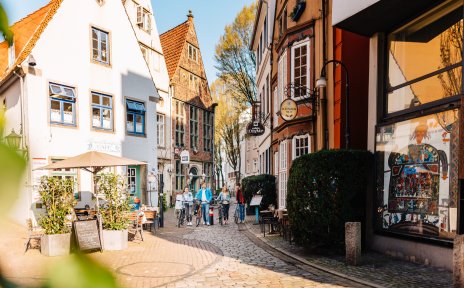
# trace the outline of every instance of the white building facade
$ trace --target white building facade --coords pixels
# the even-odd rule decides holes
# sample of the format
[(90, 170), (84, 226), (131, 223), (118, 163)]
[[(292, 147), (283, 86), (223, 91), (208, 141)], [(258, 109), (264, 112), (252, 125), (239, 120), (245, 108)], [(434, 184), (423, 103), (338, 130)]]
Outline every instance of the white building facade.
[[(65, 0), (52, 2), (34, 13), (42, 14), (43, 20), (37, 23), (37, 28), (32, 36), (13, 58), (0, 83), (0, 100), (4, 102), (7, 134), (13, 129), (22, 134), (23, 148), (27, 149), (28, 165), (23, 189), (18, 200), (14, 203), (13, 216), (20, 224), (27, 218), (32, 218), (43, 211), (37, 191), (40, 176), (45, 175), (72, 177), (77, 180), (76, 196), (80, 201), (84, 191), (93, 191), (91, 173), (74, 170), (50, 171), (34, 170), (44, 165), (93, 150), (143, 161), (150, 167), (157, 167), (156, 124), (156, 108), (159, 96), (148, 67), (140, 50), (136, 36), (121, 1), (97, 1), (93, 0), (73, 1)], [(136, 196), (147, 202), (147, 168), (141, 166), (116, 169), (126, 175), (131, 195)]]

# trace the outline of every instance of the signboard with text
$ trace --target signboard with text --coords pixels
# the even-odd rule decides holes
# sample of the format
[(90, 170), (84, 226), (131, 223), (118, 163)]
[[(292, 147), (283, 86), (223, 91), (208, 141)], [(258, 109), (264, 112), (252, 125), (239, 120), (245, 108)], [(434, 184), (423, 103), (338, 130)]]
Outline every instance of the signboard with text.
[(188, 150), (185, 150), (181, 152), (180, 156), (180, 160), (181, 164), (189, 164), (190, 162), (190, 154)]
[(265, 130), (265, 128), (262, 123), (256, 122), (250, 122), (247, 126), (247, 134), (251, 136), (259, 136), (264, 134)]
[(283, 120), (288, 121), (293, 120), (296, 116), (298, 112), (298, 107), (295, 101), (291, 99), (286, 99), (281, 103), (280, 112), (281, 116)]

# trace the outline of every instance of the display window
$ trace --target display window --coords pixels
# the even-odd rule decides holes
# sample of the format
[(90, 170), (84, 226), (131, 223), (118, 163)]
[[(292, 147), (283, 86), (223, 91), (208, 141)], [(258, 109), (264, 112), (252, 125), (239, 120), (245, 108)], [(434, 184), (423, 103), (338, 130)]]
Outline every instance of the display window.
[(457, 173), (458, 169), (459, 129), (458, 113), (457, 109), (446, 111), (377, 127), (376, 140), (376, 181), (377, 187), (376, 208), (376, 228), (381, 230), (444, 239), (453, 239), (456, 233), (457, 227), (458, 181)]

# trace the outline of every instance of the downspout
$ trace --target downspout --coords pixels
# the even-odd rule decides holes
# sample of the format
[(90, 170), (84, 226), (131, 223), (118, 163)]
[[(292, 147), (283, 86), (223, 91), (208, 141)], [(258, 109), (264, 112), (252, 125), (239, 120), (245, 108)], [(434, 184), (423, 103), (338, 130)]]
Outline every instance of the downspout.
[[(216, 108), (218, 105), (217, 103), (213, 103), (212, 106), (212, 114), (213, 112), (212, 119), (213, 117), (211, 142), (212, 150), (212, 170), (211, 168), (212, 177), (216, 176), (215, 169), (216, 171), (215, 160), (215, 147), (214, 143), (215, 131), (215, 112)], [(211, 181), (212, 185), (214, 184), (214, 186), (213, 188), (215, 193), (216, 193), (216, 189), (218, 189), (218, 187), (215, 187), (216, 181), (216, 179), (210, 179), (214, 181)]]
[[(323, 149), (328, 149), (329, 145), (329, 141), (328, 120), (327, 97), (327, 90), (323, 89), (321, 101), (322, 115), (322, 122), (323, 138), (324, 136), (323, 143)], [(322, 66), (327, 60), (327, 54), (326, 31), (326, 0), (322, 0), (322, 27), (323, 44), (322, 46), (323, 62)]]

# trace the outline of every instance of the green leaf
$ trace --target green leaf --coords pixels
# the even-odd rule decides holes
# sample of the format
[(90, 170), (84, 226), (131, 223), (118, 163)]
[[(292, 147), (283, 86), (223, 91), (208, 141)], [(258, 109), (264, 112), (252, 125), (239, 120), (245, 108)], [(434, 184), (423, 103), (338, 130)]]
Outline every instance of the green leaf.
[(1, 3), (0, 4), (0, 30), (10, 46), (12, 45), (13, 41), (13, 33), (9, 27), (8, 20), (6, 13)]
[(87, 256), (80, 254), (76, 254), (58, 263), (50, 270), (51, 273), (47, 282), (44, 287), (51, 288), (59, 288), (63, 287), (72, 288), (85, 288), (89, 287), (110, 288), (119, 287), (116, 282), (112, 274), (105, 268)]
[(0, 217), (4, 217), (8, 212), (12, 205), (18, 197), (18, 193), (26, 164), (25, 159), (19, 155), (16, 151), (8, 147), (4, 143), (0, 143)]

